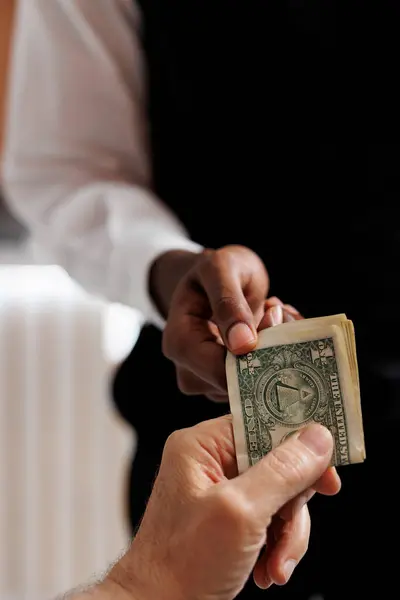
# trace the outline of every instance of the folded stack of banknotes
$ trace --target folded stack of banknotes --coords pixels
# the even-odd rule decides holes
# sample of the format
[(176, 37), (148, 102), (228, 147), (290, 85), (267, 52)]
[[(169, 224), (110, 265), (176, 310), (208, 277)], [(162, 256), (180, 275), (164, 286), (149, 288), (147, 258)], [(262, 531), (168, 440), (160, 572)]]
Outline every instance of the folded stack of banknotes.
[(334, 439), (332, 465), (338, 466), (361, 462), (365, 459), (365, 451), (355, 339), (353, 323), (343, 314), (332, 316), (294, 321), (276, 326), (260, 332), (257, 347), (247, 355), (237, 356), (228, 353), (226, 364), (229, 398), (233, 422), (238, 468), (241, 473), (302, 427), (316, 421), (329, 429)]

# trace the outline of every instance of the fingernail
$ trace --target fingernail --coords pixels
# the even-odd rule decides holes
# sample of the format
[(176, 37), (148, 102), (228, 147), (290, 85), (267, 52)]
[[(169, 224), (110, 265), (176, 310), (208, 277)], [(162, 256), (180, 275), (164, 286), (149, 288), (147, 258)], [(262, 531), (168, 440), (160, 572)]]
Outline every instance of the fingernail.
[(284, 322), (290, 322), (295, 321), (295, 317), (291, 314), (285, 310), (284, 313)]
[(255, 582), (258, 588), (264, 590), (268, 589), (272, 584), (273, 582), (269, 580), (268, 581), (264, 581), (260, 582), (256, 581)]
[(332, 437), (328, 429), (321, 425), (314, 424), (303, 429), (300, 434), (298, 439), (317, 456), (324, 456), (332, 447)]
[(278, 305), (274, 305), (276, 306), (273, 306), (269, 309), (272, 326), (280, 325), (283, 321), (283, 315), (282, 306)]
[(232, 326), (228, 333), (228, 340), (229, 348), (233, 351), (237, 351), (242, 348), (254, 343), (256, 339), (253, 333), (247, 324), (240, 322)]
[(290, 559), (285, 562), (285, 563), (283, 567), (283, 571), (286, 579), (286, 581), (288, 581), (292, 574), (297, 564), (296, 560)]
[(266, 570), (264, 576), (262, 583), (261, 589), (267, 589), (273, 585), (275, 583), (269, 575), (268, 570)]

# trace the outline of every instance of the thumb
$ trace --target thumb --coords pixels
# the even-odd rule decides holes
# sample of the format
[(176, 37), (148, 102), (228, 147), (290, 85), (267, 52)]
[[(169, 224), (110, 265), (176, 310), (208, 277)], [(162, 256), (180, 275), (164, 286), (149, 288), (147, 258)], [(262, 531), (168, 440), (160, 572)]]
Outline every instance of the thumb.
[(255, 465), (229, 483), (237, 488), (237, 493), (251, 506), (254, 516), (267, 526), (273, 516), (289, 501), (312, 486), (322, 475), (329, 465), (332, 456), (333, 446), (333, 440), (329, 431), (321, 425), (314, 424), (302, 429), (268, 454)]
[(251, 351), (257, 343), (257, 327), (264, 313), (264, 305), (269, 283), (268, 274), (260, 258), (253, 252), (247, 248), (235, 246), (231, 246), (212, 253), (199, 274), (199, 281), (204, 290), (209, 301), (213, 320), (219, 329), (225, 345), (233, 354), (241, 354)]

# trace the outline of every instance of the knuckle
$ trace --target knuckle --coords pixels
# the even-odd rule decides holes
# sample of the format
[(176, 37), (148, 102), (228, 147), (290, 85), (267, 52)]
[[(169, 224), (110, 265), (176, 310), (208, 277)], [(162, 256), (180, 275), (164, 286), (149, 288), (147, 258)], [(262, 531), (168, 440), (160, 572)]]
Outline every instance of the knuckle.
[(196, 395), (196, 391), (195, 393), (192, 388), (185, 382), (182, 382), (182, 380), (178, 379), (178, 388), (181, 393), (187, 396)]
[(214, 258), (215, 263), (217, 267), (222, 268), (233, 267), (237, 262), (237, 253), (235, 253), (234, 248), (229, 246), (220, 249), (216, 251)]
[(207, 250), (203, 252), (202, 256), (202, 260), (198, 263), (198, 268), (201, 273), (205, 275), (212, 269), (213, 269), (214, 261), (214, 257), (217, 251), (213, 250)]
[(250, 502), (240, 494), (229, 487), (225, 487), (216, 497), (215, 502), (215, 509), (216, 515), (219, 521), (226, 524), (230, 527), (240, 531), (247, 530), (252, 523), (254, 514)]
[(278, 446), (268, 457), (270, 471), (274, 474), (275, 478), (284, 485), (290, 484), (293, 485), (300, 484), (304, 479), (304, 457), (300, 454), (288, 449), (283, 446)]
[(169, 455), (174, 454), (180, 454), (182, 448), (185, 444), (187, 437), (187, 433), (186, 429), (179, 429), (181, 430), (176, 430), (171, 433), (168, 437), (165, 444), (164, 452)]
[(203, 254), (203, 260), (200, 267), (203, 272), (204, 276), (213, 275), (232, 266), (235, 260), (232, 252), (228, 252), (225, 248), (214, 250), (209, 250)]
[(186, 395), (190, 395), (192, 391), (192, 387), (190, 383), (184, 375), (178, 371), (177, 376), (177, 381), (178, 387), (181, 392)]
[(170, 327), (168, 323), (167, 323), (162, 336), (162, 351), (165, 357), (170, 358), (171, 358), (172, 353), (171, 344), (173, 338), (170, 334)]
[(228, 322), (232, 320), (245, 320), (249, 318), (248, 309), (241, 299), (226, 295), (222, 295), (216, 302), (213, 311), (213, 315), (216, 320), (221, 323)]

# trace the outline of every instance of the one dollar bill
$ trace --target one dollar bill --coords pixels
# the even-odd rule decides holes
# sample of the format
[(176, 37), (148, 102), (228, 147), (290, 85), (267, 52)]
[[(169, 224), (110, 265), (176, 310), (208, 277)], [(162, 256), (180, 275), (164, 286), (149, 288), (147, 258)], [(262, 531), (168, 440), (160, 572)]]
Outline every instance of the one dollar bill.
[(257, 346), (254, 351), (242, 356), (235, 356), (228, 352), (226, 364), (229, 398), (233, 422), (236, 451), (239, 473), (244, 471), (299, 429), (313, 422), (321, 423), (329, 429), (334, 439), (332, 464), (338, 466), (361, 462), (365, 459), (365, 451), (361, 409), (359, 380), (353, 324), (344, 314), (285, 323), (260, 332)]

